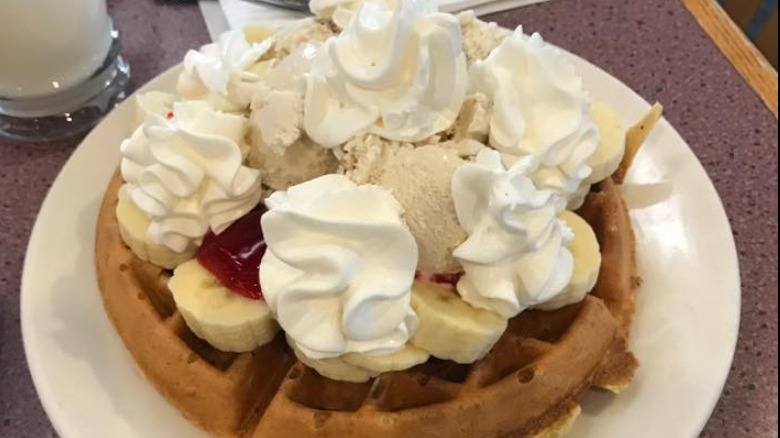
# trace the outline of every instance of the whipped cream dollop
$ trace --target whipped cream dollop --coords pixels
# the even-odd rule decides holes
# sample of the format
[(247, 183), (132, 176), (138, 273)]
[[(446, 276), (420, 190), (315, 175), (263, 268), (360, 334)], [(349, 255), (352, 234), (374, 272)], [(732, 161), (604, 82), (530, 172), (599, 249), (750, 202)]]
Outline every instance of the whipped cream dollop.
[(592, 173), (587, 162), (598, 146), (598, 132), (589, 115), (590, 100), (574, 68), (558, 49), (544, 42), (539, 34), (525, 35), (519, 27), (483, 60), (476, 60), (469, 69), (472, 88), (489, 96), (493, 102), (489, 139), (491, 146), (505, 154), (516, 157), (532, 156), (534, 160), (530, 176), (538, 188), (553, 190), (562, 196), (558, 207), (565, 205), (566, 198), (576, 192), (582, 181)]
[(337, 26), (342, 29), (346, 27), (354, 13), (359, 7), (363, 0), (310, 0), (309, 7), (312, 13), (319, 19), (332, 21)]
[(203, 101), (175, 102), (171, 119), (154, 114), (127, 139), (121, 143), (121, 172), (126, 184), (126, 190), (133, 202), (150, 218), (148, 237), (151, 242), (164, 245), (174, 251), (182, 252), (200, 244), (203, 237), (209, 229), (218, 234), (257, 205), (261, 196), (261, 183), (259, 171), (243, 166), (243, 154), (239, 145), (243, 140), (247, 127), (246, 118), (216, 111)]
[(465, 273), (457, 283), (457, 290), (465, 301), (477, 307), (487, 309), (509, 318), (528, 308), (552, 299), (563, 291), (572, 277), (574, 260), (566, 245), (574, 238), (571, 231), (556, 215), (556, 196), (550, 191), (537, 189), (528, 174), (533, 165), (533, 157), (529, 156), (518, 161), (508, 169), (504, 167), (499, 152), (485, 148), (477, 156), (475, 162), (463, 164), (452, 176), (452, 193), (458, 220), (470, 236), (454, 250), (453, 256), (462, 263)]
[(265, 299), (282, 327), (306, 356), (313, 359), (334, 357), (351, 352), (385, 354), (401, 350), (417, 328), (417, 318), (411, 306), (411, 288), (417, 263), (417, 248), (414, 238), (401, 221), (401, 206), (386, 189), (372, 185), (358, 186), (342, 175), (331, 174), (323, 176), (272, 194), (265, 202), (269, 209), (261, 221), (268, 249), (260, 265), (259, 279)]
[(365, 0), (359, 7), (340, 34), (327, 40), (315, 59), (312, 70), (306, 76), (306, 93), (304, 107), (304, 127), (311, 139), (326, 147), (336, 147), (361, 132), (375, 133), (387, 139), (411, 142), (419, 141), (450, 126), (457, 116), (467, 88), (467, 74), (465, 56), (462, 51), (460, 25), (454, 16), (435, 12), (434, 3), (423, 0)]
[(227, 111), (241, 111), (247, 108), (251, 100), (253, 85), (262, 80), (261, 69), (254, 68), (261, 58), (272, 46), (274, 39), (268, 38), (258, 43), (249, 43), (243, 30), (231, 30), (220, 35), (217, 42), (203, 46), (200, 51), (190, 50), (185, 56), (183, 63), (184, 68), (178, 79), (177, 93), (186, 99), (208, 99), (212, 105), (219, 109)]

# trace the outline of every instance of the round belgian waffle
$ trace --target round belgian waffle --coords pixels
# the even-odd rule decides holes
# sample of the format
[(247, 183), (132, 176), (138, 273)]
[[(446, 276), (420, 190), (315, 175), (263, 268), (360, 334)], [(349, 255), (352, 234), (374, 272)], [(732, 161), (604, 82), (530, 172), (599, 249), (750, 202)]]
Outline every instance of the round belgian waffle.
[(626, 208), (611, 178), (594, 187), (580, 213), (592, 226), (601, 246), (603, 261), (596, 289), (582, 302), (554, 311), (527, 311), (510, 320), (508, 329), (488, 355), (470, 366), (435, 359), (406, 371), (385, 373), (367, 383), (350, 383), (326, 379), (296, 360), (280, 335), (275, 341), (252, 352), (240, 354), (219, 352), (195, 336), (182, 321), (166, 284), (171, 273), (137, 259), (121, 240), (115, 214), (118, 189), (123, 182), (117, 173), (108, 186), (97, 223), (96, 260), (98, 279), (106, 310), (127, 347), (146, 376), (185, 416), (208, 432), (227, 437), (419, 437), (554, 437), (564, 435), (578, 414), (580, 397), (593, 386), (618, 391), (630, 382), (637, 363), (626, 344), (637, 286), (634, 237)]

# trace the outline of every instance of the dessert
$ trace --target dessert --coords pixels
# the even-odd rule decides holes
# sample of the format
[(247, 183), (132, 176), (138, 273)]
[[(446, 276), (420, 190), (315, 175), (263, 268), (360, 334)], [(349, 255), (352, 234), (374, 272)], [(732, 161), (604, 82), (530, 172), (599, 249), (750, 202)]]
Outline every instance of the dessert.
[(313, 3), (318, 16), (277, 32), (233, 31), (186, 57), (176, 94), (154, 93), (138, 97), (141, 126), (121, 145), (122, 161), (106, 192), (98, 220), (96, 254), (98, 278), (107, 313), (144, 374), (185, 416), (209, 432), (225, 437), (400, 436), (562, 436), (577, 418), (581, 396), (592, 387), (618, 392), (629, 384), (637, 364), (627, 344), (638, 285), (633, 234), (628, 213), (612, 174), (622, 178), (658, 111), (626, 135), (613, 110), (590, 100), (575, 72), (560, 53), (540, 38), (481, 22), (468, 12), (455, 16), (438, 13), (425, 2), (368, 0)]

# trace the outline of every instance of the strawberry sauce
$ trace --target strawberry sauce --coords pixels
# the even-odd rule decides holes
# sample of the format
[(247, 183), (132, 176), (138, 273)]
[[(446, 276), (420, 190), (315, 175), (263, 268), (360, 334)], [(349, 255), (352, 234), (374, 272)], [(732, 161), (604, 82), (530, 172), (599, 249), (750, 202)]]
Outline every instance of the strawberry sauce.
[(415, 273), (415, 279), (423, 281), (431, 282), (441, 284), (446, 284), (455, 287), (459, 280), (462, 275), (461, 273), (430, 273), (417, 270)]
[(209, 271), (226, 287), (242, 296), (252, 299), (262, 299), (262, 293), (259, 283), (258, 271), (260, 262), (267, 248), (260, 224), (260, 218), (268, 210), (261, 204), (251, 211), (236, 221), (217, 236), (210, 232), (205, 236), (197, 255), (198, 262)]

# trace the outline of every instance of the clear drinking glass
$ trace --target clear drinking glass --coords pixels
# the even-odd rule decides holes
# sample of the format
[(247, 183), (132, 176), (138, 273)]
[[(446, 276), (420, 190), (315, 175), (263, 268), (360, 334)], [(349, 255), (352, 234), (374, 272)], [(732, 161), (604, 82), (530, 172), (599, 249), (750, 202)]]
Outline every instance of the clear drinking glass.
[(57, 140), (82, 133), (93, 126), (118, 102), (125, 97), (125, 91), (129, 78), (129, 66), (121, 56), (119, 35), (107, 13), (106, 0), (0, 0), (0, 134), (17, 140), (38, 141)]

